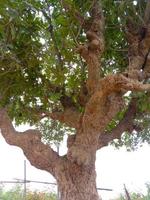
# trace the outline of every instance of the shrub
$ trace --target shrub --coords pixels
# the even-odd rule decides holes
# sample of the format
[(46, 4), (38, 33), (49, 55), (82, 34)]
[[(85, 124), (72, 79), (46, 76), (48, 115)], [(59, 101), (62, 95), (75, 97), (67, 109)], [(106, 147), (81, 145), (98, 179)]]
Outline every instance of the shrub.
[[(24, 193), (20, 185), (17, 185), (11, 189), (7, 191), (2, 188), (4, 187), (0, 187), (0, 200), (24, 200), (24, 196), (23, 198)], [(54, 193), (34, 191), (35, 192), (28, 190), (26, 194), (26, 200), (56, 200), (56, 195)]]

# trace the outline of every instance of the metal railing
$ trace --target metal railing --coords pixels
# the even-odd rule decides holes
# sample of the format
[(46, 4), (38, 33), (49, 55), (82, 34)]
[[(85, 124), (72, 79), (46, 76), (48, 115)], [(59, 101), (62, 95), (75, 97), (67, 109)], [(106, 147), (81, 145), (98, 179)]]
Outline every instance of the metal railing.
[[(26, 176), (27, 172), (26, 174), (27, 170), (26, 166), (26, 162), (24, 159), (24, 179), (21, 179), (15, 178), (15, 181), (4, 181), (6, 180), (0, 181), (0, 184), (23, 184), (24, 187), (23, 192), (23, 200), (26, 200), (27, 188), (27, 184), (30, 183), (45, 184), (49, 185), (53, 185), (57, 187), (57, 199), (59, 200), (59, 195), (60, 197), (59, 193), (59, 189), (57, 185), (57, 183), (51, 182), (42, 181), (32, 180), (28, 180)], [(112, 191), (113, 191), (113, 189), (103, 188), (98, 187), (97, 190)]]

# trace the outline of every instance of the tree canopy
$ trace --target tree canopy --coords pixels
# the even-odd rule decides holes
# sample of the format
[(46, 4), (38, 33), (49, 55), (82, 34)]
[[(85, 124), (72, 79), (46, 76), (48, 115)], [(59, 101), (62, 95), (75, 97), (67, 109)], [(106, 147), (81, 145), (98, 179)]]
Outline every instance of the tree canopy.
[[(2, 107), (7, 106), (11, 117), (17, 124), (26, 123), (36, 124), (43, 118), (50, 115), (49, 113), (54, 111), (61, 112), (67, 107), (71, 106), (78, 110), (80, 113), (84, 112), (84, 108), (86, 100), (87, 90), (85, 86), (88, 73), (85, 61), (77, 51), (78, 46), (86, 41), (86, 31), (87, 27), (83, 28), (83, 25), (90, 21), (90, 11), (92, 7), (92, 0), (80, 1), (76, 0), (72, 1), (34, 0), (5, 0), (0, 2), (0, 89), (1, 99), (0, 103)], [(127, 71), (129, 52), (128, 50), (130, 42), (127, 35), (131, 34), (135, 36), (140, 32), (140, 38), (146, 29), (144, 14), (147, 1), (135, 1), (129, 0), (123, 1), (113, 0), (103, 0), (102, 5), (105, 18), (104, 36), (105, 38), (105, 49), (102, 55), (101, 76), (104, 77), (111, 73), (115, 74)], [(138, 102), (135, 121), (135, 125), (140, 126), (139, 130), (134, 134), (124, 134), (121, 139), (114, 144), (119, 145), (125, 144), (129, 147), (133, 147), (140, 142), (150, 142), (149, 127), (149, 112), (150, 108), (149, 99), (149, 92), (129, 93), (123, 97), (126, 99), (126, 105), (108, 125), (107, 128), (110, 132), (124, 116), (124, 113), (134, 95)], [(147, 78), (147, 82), (150, 80)]]

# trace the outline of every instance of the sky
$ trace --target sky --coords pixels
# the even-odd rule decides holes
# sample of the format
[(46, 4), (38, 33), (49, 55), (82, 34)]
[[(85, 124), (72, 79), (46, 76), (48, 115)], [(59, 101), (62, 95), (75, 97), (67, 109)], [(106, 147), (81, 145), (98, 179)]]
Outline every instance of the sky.
[[(109, 147), (105, 147), (97, 152), (96, 170), (97, 172), (97, 187), (108, 188), (114, 190), (112, 192), (104, 191), (100, 191), (103, 200), (110, 200), (115, 197), (119, 195), (123, 190), (123, 185), (124, 183), (129, 191), (142, 192), (146, 192), (145, 182), (146, 183), (150, 182), (150, 148), (148, 145), (144, 145), (143, 147), (134, 152), (127, 152), (125, 148), (121, 148), (119, 151), (110, 146)], [(24, 175), (24, 161), (26, 159), (21, 149), (17, 147), (12, 146), (8, 145), (0, 134), (0, 181), (13, 180), (16, 178), (23, 179)], [(32, 180), (50, 182), (55, 182), (55, 179), (48, 173), (44, 171), (36, 169), (35, 167), (31, 166), (29, 162), (26, 160), (27, 172), (27, 179)], [(27, 184), (27, 189), (40, 190), (47, 190), (55, 192), (56, 190), (56, 186), (52, 186), (39, 184)], [(62, 145), (60, 149), (61, 154), (65, 153), (66, 148)], [(7, 189), (13, 186), (10, 184), (5, 184), (6, 189)]]

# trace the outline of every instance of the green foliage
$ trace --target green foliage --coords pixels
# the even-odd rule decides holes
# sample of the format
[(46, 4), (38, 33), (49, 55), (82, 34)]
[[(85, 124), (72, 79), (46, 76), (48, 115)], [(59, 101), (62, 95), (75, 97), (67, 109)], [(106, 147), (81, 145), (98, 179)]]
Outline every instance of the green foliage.
[[(1, 186), (0, 191), (0, 199), (5, 200), (22, 200), (24, 199), (23, 194), (23, 189), (22, 191), (21, 186), (17, 185), (15, 187), (7, 191), (5, 191)], [(56, 195), (54, 193), (40, 192), (34, 191), (36, 192), (27, 191), (26, 196), (26, 200), (56, 200)]]
[[(54, 0), (4, 0), (0, 2), (0, 106), (8, 106), (10, 117), (15, 121), (17, 125), (23, 123), (37, 124), (45, 133), (45, 139), (49, 138), (53, 140), (57, 139), (61, 140), (66, 129), (57, 123), (45, 121), (44, 124), (46, 128), (44, 130), (42, 123), (39, 124), (39, 112), (49, 112), (55, 109), (62, 110), (60, 99), (64, 94), (71, 98), (79, 111), (84, 110), (78, 102), (79, 91), (87, 76), (87, 71), (85, 67), (85, 63), (76, 52), (77, 45), (86, 42), (85, 33), (77, 19), (73, 16), (76, 10), (80, 11), (87, 21), (90, 15), (91, 4), (91, 0), (66, 0), (71, 7), (71, 12), (65, 12), (60, 1)], [(105, 33), (106, 47), (102, 59), (102, 73), (104, 77), (109, 73), (115, 73), (124, 71), (128, 64), (128, 44), (125, 37), (125, 26), (129, 20), (134, 21), (135, 29), (142, 24), (142, 20), (145, 7), (147, 1), (123, 0), (102, 0), (102, 4), (105, 17)], [(138, 140), (142, 142), (147, 140), (150, 141), (148, 122), (150, 116), (148, 115), (141, 118), (137, 118), (136, 123), (141, 123), (143, 127), (142, 134), (137, 133), (134, 137), (124, 134), (120, 145), (125, 144), (129, 146), (136, 144)], [(149, 98), (147, 94), (139, 94), (139, 108), (140, 112), (150, 109)], [(123, 116), (124, 110), (107, 126), (108, 130), (112, 130)], [(55, 127), (60, 130), (58, 135), (50, 130)], [(48, 129), (51, 134), (48, 133)]]
[[(58, 102), (61, 96), (61, 92), (51, 91), (50, 84), (54, 84), (57, 88), (65, 85), (67, 95), (72, 95), (72, 93), (76, 94), (78, 92), (81, 81), (81, 67), (82, 63), (80, 58), (74, 52), (76, 46), (75, 39), (76, 36), (79, 32), (79, 40), (82, 36), (79, 31), (80, 28), (78, 22), (74, 19), (65, 14), (60, 3), (56, 1), (41, 1), (31, 0), (24, 1), (18, 0), (16, 1), (8, 0), (0, 3), (0, 55), (1, 59), (0, 64), (0, 83), (2, 87), (0, 87), (0, 93), (2, 98), (1, 103), (2, 106), (9, 105), (9, 111), (18, 124), (22, 122), (34, 122), (37, 120), (34, 114), (29, 109), (41, 104), (43, 111), (48, 110), (48, 106), (50, 102), (54, 104)], [(63, 69), (60, 62), (58, 54), (60, 54), (63, 60)], [(48, 27), (53, 26), (53, 36)], [(48, 17), (44, 17), (43, 10)]]
[[(145, 194), (145, 195), (141, 193), (137, 193), (133, 192), (129, 193), (131, 200), (149, 200), (150, 198), (150, 185), (148, 184), (146, 184), (147, 190), (147, 194)], [(123, 195), (122, 195), (118, 198), (113, 200), (126, 200), (126, 197)]]
[[(10, 0), (6, 0), (0, 3), (0, 55), (1, 59), (0, 64), (0, 84), (4, 87), (0, 87), (0, 91), (2, 98), (1, 105), (9, 105), (12, 115), (18, 123), (35, 120), (36, 120), (33, 114), (24, 108), (36, 107), (40, 102), (43, 110), (48, 110), (49, 101), (54, 103), (58, 102), (61, 95), (60, 90), (57, 94), (56, 90), (51, 92), (49, 85), (49, 81), (57, 86), (65, 86), (65, 90), (68, 95), (72, 96), (73, 93), (76, 99), (83, 76), (84, 78), (87, 72), (82, 70), (84, 64), (80, 57), (75, 53), (75, 49), (78, 44), (85, 41), (85, 35), (78, 22), (74, 17), (72, 13), (66, 13), (62, 8), (62, 6), (59, 1), (51, 1), (53, 0), (44, 1), (28, 0), (24, 1), (18, 0), (14, 1)], [(119, 7), (123, 9), (128, 8), (127, 3), (122, 4), (121, 2), (104, 0), (103, 2), (102, 0), (104, 12), (106, 19), (106, 29), (105, 33), (106, 41), (106, 49), (103, 60), (103, 71), (104, 75), (111, 72), (122, 71), (127, 65), (126, 51), (121, 51), (125, 48), (127, 48), (122, 27), (126, 21), (124, 15), (120, 16), (121, 13)], [(73, 1), (69, 0), (68, 3), (72, 5), (72, 11), (73, 13), (77, 8), (87, 19), (91, 4), (89, 0), (84, 3), (79, 1)], [(64, 66), (60, 63), (60, 54)], [(51, 30), (54, 32), (52, 36)]]
[(44, 142), (49, 144), (54, 143), (54, 144), (58, 144), (62, 141), (65, 134), (69, 134), (73, 133), (74, 130), (70, 128), (66, 127), (62, 124), (57, 121), (48, 119), (45, 119), (45, 120), (37, 124), (37, 128), (41, 131), (43, 137), (42, 137)]
[(117, 114), (111, 122), (107, 125), (106, 130), (106, 131), (111, 132), (118, 124), (123, 118), (126, 111), (126, 109), (125, 109), (121, 111), (117, 113)]

